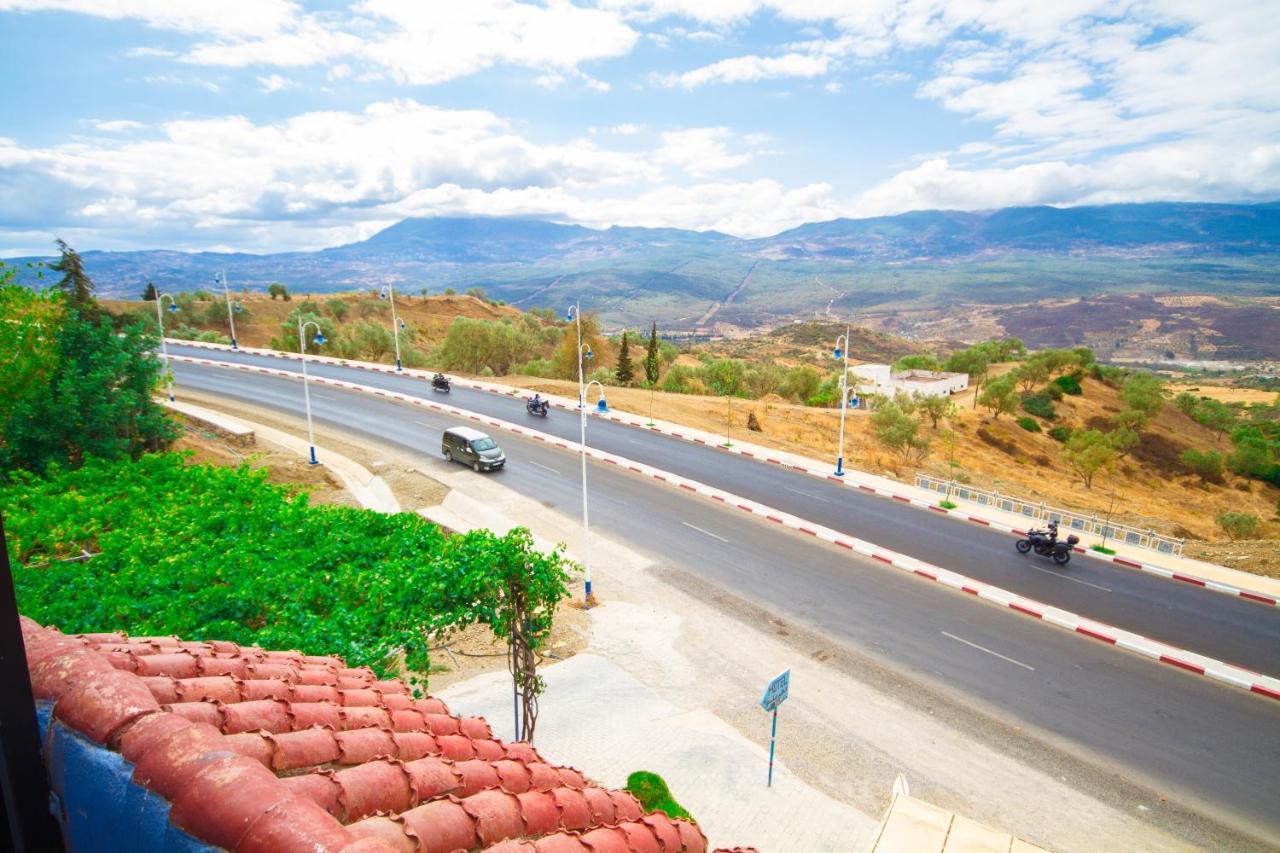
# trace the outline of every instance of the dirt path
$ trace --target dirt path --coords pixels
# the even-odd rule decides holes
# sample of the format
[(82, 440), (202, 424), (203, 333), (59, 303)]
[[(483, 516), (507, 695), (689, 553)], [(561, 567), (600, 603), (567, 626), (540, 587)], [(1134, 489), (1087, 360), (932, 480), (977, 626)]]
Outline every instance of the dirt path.
[(723, 306), (731, 304), (740, 292), (745, 288), (761, 261), (757, 260), (748, 271), (736, 288), (732, 291), (722, 300), (714, 303), (695, 323), (695, 327), (702, 327), (710, 321)]

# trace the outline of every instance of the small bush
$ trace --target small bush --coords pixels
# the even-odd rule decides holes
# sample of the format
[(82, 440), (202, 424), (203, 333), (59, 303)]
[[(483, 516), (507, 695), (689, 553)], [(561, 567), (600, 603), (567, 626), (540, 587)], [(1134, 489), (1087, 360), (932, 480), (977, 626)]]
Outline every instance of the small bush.
[(1063, 391), (1058, 385), (1051, 383), (1044, 388), (1044, 392), (1054, 401), (1058, 401), (1062, 399), (1064, 395)]
[(941, 500), (938, 505), (943, 508), (949, 510), (955, 509), (957, 506), (957, 504), (949, 500)]
[(1078, 396), (1083, 393), (1081, 382), (1081, 375), (1078, 371), (1073, 373), (1062, 375), (1053, 380), (1052, 385), (1056, 387), (1066, 394)]
[(664, 811), (669, 818), (682, 818), (695, 822), (692, 816), (674, 800), (664, 780), (657, 774), (645, 771), (638, 771), (629, 775), (625, 789), (636, 797), (646, 813), (656, 810)]
[(1072, 431), (1069, 427), (1063, 426), (1056, 426), (1049, 429), (1047, 433), (1050, 437), (1059, 442), (1064, 443), (1070, 438)]
[(1021, 428), (1030, 432), (1037, 433), (1042, 431), (1040, 424), (1034, 419), (1030, 417), (1024, 416), (1018, 419), (1017, 423)]
[(1091, 550), (1109, 555), (1113, 555), (1117, 552), (1114, 549), (1108, 548), (1100, 544), (1091, 545)]
[(1046, 392), (1038, 392), (1023, 397), (1021, 404), (1023, 410), (1032, 415), (1049, 420), (1056, 420), (1056, 414), (1052, 400)]
[(1219, 526), (1228, 536), (1232, 540), (1257, 538), (1261, 527), (1261, 522), (1258, 516), (1249, 513), (1234, 511), (1225, 511), (1216, 515), (1216, 520)]
[(1180, 460), (1187, 469), (1198, 476), (1202, 482), (1221, 484), (1223, 480), (1223, 459), (1221, 454), (1214, 450), (1204, 451), (1191, 448), (1182, 453)]

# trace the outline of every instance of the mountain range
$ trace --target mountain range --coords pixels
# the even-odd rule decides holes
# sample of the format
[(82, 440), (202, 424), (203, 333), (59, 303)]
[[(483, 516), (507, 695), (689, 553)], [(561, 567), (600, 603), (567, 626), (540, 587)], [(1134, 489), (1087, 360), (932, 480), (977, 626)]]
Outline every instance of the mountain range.
[[(83, 252), (86, 267), (104, 296), (139, 296), (148, 280), (164, 290), (211, 289), (214, 273), (225, 270), (234, 287), (262, 288), (278, 280), (295, 292), (322, 292), (393, 284), (403, 291), (483, 288), (491, 297), (527, 307), (582, 302), (600, 311), (606, 322), (639, 324), (654, 319), (670, 328), (725, 324), (750, 328), (799, 317), (943, 307), (960, 303), (1007, 304), (1121, 293), (1203, 293), (1242, 296), (1280, 296), (1280, 201), (1260, 204), (1158, 203), (1061, 208), (1038, 206), (980, 212), (920, 211), (893, 216), (809, 223), (766, 238), (744, 239), (713, 231), (631, 227), (596, 229), (535, 219), (441, 217), (403, 220), (363, 241), (316, 251), (263, 254), (170, 251)], [(20, 258), (24, 281), (35, 281), (24, 263), (50, 259)]]

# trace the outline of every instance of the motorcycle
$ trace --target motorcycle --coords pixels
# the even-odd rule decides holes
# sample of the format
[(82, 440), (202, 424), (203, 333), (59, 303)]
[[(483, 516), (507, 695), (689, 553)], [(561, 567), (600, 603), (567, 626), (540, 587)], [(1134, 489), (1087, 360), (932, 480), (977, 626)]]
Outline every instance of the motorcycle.
[(432, 383), (433, 390), (448, 393), (451, 387), (451, 382), (448, 377), (441, 373), (437, 373), (433, 376)]
[(1051, 557), (1057, 565), (1066, 565), (1070, 560), (1074, 547), (1080, 540), (1076, 535), (1071, 534), (1064, 540), (1057, 540), (1057, 524), (1051, 522), (1047, 530), (1031, 529), (1025, 538), (1017, 541), (1015, 546), (1019, 553), (1026, 554), (1033, 550), (1039, 555)]
[(547, 401), (542, 399), (529, 399), (526, 404), (526, 409), (529, 414), (536, 415), (546, 418), (549, 412), (549, 405)]

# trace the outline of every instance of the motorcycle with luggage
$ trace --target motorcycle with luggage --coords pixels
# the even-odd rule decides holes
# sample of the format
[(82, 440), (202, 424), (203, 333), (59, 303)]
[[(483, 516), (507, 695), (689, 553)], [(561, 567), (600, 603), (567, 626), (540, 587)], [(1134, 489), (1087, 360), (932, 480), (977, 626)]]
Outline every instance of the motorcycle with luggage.
[(1050, 557), (1057, 565), (1065, 565), (1070, 561), (1074, 548), (1080, 541), (1076, 535), (1070, 533), (1064, 541), (1057, 538), (1058, 523), (1050, 520), (1045, 530), (1033, 529), (1027, 532), (1026, 537), (1017, 541), (1015, 546), (1019, 553), (1026, 554), (1034, 550), (1037, 555)]

